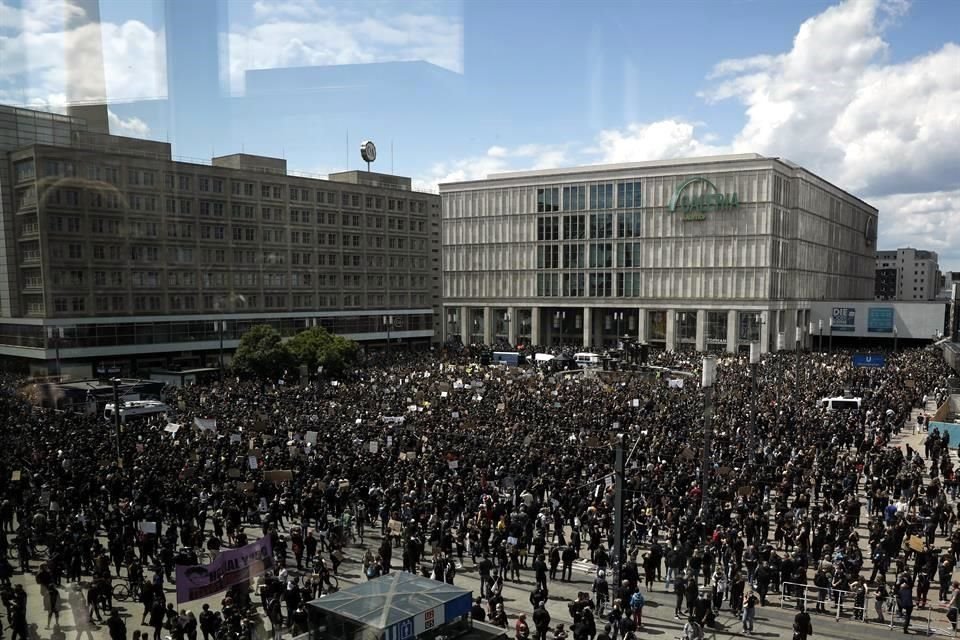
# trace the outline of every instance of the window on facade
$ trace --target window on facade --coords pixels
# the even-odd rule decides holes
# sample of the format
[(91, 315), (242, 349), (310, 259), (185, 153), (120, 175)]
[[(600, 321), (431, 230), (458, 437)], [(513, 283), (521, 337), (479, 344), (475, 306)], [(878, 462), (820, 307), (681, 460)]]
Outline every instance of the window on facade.
[(540, 241), (554, 241), (559, 240), (560, 216), (542, 216), (538, 218), (538, 232), (537, 239)]
[(556, 273), (537, 273), (537, 296), (544, 297), (556, 297), (560, 295), (560, 274)]
[(559, 259), (559, 245), (541, 245), (537, 247), (537, 269), (554, 269), (559, 268), (560, 264)]
[(639, 237), (641, 233), (642, 213), (635, 211), (633, 212), (625, 212), (618, 214), (618, 237), (622, 238)]
[(585, 268), (585, 245), (581, 244), (569, 244), (563, 245), (562, 256), (563, 256), (562, 267), (566, 269), (569, 268), (574, 269), (581, 268)]
[(590, 209), (605, 209), (614, 207), (613, 188), (614, 184), (596, 184), (590, 186)]
[(607, 268), (612, 267), (613, 261), (613, 247), (612, 243), (594, 243), (590, 245), (590, 268)]
[(560, 210), (560, 189), (555, 187), (553, 188), (543, 188), (537, 189), (537, 212), (552, 212)]
[(563, 240), (578, 239), (583, 239), (586, 235), (586, 219), (585, 215), (565, 215), (563, 218)]
[(593, 297), (612, 296), (612, 282), (613, 278), (611, 273), (589, 273), (589, 295)]
[(585, 296), (585, 273), (564, 273), (562, 276), (562, 295), (565, 297), (581, 297)]
[(581, 185), (577, 186), (563, 187), (563, 211), (569, 211), (582, 210), (586, 209), (586, 188)]
[(590, 238), (609, 238), (613, 236), (613, 215), (609, 213), (604, 214), (590, 214)]
[(637, 208), (641, 206), (641, 182), (617, 183), (617, 206), (620, 208)]
[(622, 297), (640, 297), (641, 273), (619, 273), (617, 276), (617, 291), (616, 295)]
[(617, 261), (617, 266), (629, 268), (641, 266), (641, 243), (624, 243), (619, 246)]

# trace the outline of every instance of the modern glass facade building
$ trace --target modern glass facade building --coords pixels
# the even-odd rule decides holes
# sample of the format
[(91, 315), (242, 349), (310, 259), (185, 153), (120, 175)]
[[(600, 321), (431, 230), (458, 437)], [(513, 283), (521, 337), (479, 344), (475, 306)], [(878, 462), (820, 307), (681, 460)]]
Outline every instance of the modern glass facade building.
[(764, 350), (789, 349), (808, 339), (811, 301), (823, 299), (869, 299), (873, 298), (877, 209), (804, 169), (783, 159), (747, 154), (739, 155), (498, 174), (483, 180), (442, 184), (444, 333), (474, 344), (508, 340), (512, 343), (598, 345), (615, 343), (618, 335), (628, 335), (655, 346), (731, 351), (758, 339)]

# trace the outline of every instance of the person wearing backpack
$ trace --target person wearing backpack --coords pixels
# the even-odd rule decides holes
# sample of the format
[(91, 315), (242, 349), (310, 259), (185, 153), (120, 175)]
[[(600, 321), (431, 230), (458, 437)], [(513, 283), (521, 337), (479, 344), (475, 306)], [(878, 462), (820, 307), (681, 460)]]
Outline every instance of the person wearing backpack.
[(645, 599), (642, 593), (638, 590), (631, 596), (629, 604), (633, 615), (633, 619), (636, 626), (639, 629), (642, 625), (642, 616)]
[(800, 603), (800, 612), (796, 614), (793, 625), (793, 640), (806, 640), (813, 632), (811, 618), (803, 603)]

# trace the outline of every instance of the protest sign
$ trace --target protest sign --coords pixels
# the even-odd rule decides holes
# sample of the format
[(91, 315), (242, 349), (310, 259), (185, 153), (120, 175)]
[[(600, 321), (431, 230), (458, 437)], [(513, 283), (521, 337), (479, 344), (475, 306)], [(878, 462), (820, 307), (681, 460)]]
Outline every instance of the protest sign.
[(270, 470), (263, 472), (264, 482), (270, 482), (277, 483), (294, 480), (292, 470)]
[(241, 442), (242, 435), (238, 434), (231, 434), (229, 440), (231, 444), (236, 444)]
[(248, 463), (249, 469), (254, 470), (258, 469), (258, 461), (257, 456), (251, 454), (248, 458)]
[(164, 429), (164, 431), (171, 434), (175, 434), (178, 432), (182, 425), (174, 423), (168, 423)]
[(139, 529), (145, 534), (157, 534), (157, 522), (141, 521), (139, 525)]
[(205, 598), (225, 591), (235, 585), (250, 582), (255, 578), (264, 574), (273, 567), (271, 539), (268, 535), (241, 548), (223, 550), (212, 562), (206, 565), (176, 565), (176, 595), (178, 604)]
[(205, 431), (216, 432), (217, 430), (217, 420), (209, 418), (198, 418), (200, 417), (194, 419), (194, 425), (202, 431), (207, 432)]
[(312, 445), (316, 445), (318, 435), (318, 431), (307, 431), (304, 439), (306, 443)]

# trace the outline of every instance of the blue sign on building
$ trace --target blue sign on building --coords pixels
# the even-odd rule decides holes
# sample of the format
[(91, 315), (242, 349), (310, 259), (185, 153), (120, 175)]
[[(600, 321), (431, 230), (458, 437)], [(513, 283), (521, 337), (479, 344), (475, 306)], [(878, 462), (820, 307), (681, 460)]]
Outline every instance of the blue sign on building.
[(875, 333), (892, 333), (894, 329), (894, 309), (891, 307), (870, 307), (868, 311), (868, 332)]
[(852, 363), (854, 367), (881, 368), (885, 366), (885, 356), (873, 354), (855, 354), (852, 358)]

